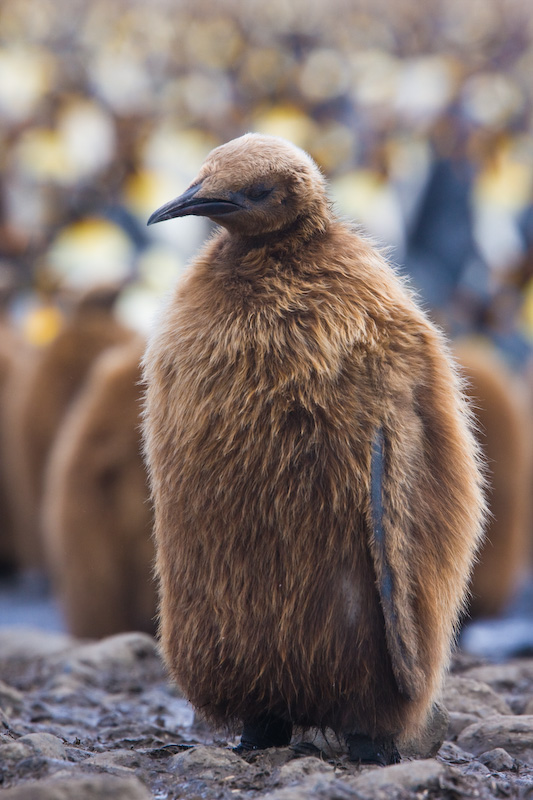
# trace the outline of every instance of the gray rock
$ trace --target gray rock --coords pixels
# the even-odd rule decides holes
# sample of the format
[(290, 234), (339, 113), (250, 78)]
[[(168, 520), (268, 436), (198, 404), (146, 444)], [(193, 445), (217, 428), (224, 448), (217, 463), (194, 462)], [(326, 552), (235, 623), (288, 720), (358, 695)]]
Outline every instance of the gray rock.
[(409, 791), (438, 789), (444, 776), (452, 774), (452, 770), (434, 759), (414, 761), (382, 768), (367, 768), (357, 776), (339, 780), (334, 772), (319, 775), (313, 775), (296, 785), (282, 788), (263, 796), (262, 800), (307, 800), (311, 797), (315, 800), (367, 800), (388, 800), (399, 793), (403, 796)]
[(209, 747), (200, 745), (171, 757), (167, 765), (167, 769), (172, 772), (189, 777), (199, 778), (203, 780), (223, 780), (234, 774), (242, 773), (248, 769), (248, 763), (230, 750), (213, 746)]
[(465, 728), (481, 719), (499, 714), (510, 715), (512, 711), (508, 704), (487, 684), (469, 677), (450, 675), (445, 684), (441, 700), (449, 711), (449, 724), (447, 734), (447, 738), (455, 739)]
[(148, 790), (137, 778), (131, 777), (125, 778), (105, 775), (74, 778), (42, 780), (38, 782), (29, 781), (18, 786), (0, 792), (1, 800), (151, 800), (152, 795)]
[(37, 658), (47, 657), (60, 652), (64, 652), (76, 644), (77, 640), (65, 634), (48, 632), (34, 629), (16, 628), (18, 629), (0, 629), (0, 664), (5, 664), (14, 661), (30, 661)]
[(21, 737), (17, 740), (7, 744), (0, 745), (0, 761), (12, 764), (32, 756), (35, 756), (46, 759), (65, 760), (67, 756), (65, 748), (62, 742), (56, 737), (47, 733), (32, 733)]
[(66, 751), (64, 745), (58, 737), (48, 733), (32, 733), (21, 737), (17, 743), (29, 749), (33, 755), (39, 756), (44, 758), (64, 760), (66, 757)]
[(481, 754), (478, 758), (479, 761), (490, 769), (499, 772), (512, 769), (514, 766), (514, 760), (505, 749), (499, 747)]
[(353, 788), (340, 780), (336, 779), (334, 773), (321, 774), (318, 779), (316, 775), (310, 776), (298, 784), (284, 787), (277, 788), (273, 791), (261, 796), (261, 800), (311, 800), (354, 800), (359, 800), (362, 796), (357, 794)]
[(26, 758), (30, 755), (30, 749), (17, 741), (0, 745), (0, 765), (6, 766), (14, 764)]
[(166, 674), (155, 639), (147, 634), (139, 633), (122, 633), (99, 641), (77, 646), (48, 660), (49, 672), (48, 688), (57, 688), (64, 679), (64, 675), (72, 675), (74, 679), (92, 686), (114, 688), (117, 684), (123, 689), (149, 681), (164, 679)]
[(377, 797), (381, 791), (391, 786), (414, 791), (421, 789), (429, 790), (438, 788), (440, 781), (446, 773), (447, 769), (442, 763), (434, 759), (412, 761), (370, 771), (350, 781), (350, 785), (354, 787), (364, 797)]
[(520, 659), (501, 664), (491, 664), (475, 667), (466, 671), (463, 675), (488, 684), (497, 691), (502, 692), (519, 690), (524, 691), (529, 687), (530, 692), (533, 690), (533, 659)]
[(449, 713), (442, 703), (434, 703), (433, 707), (425, 728), (418, 737), (398, 747), (403, 757), (427, 759), (435, 756), (444, 742), (449, 726)]
[(466, 767), (463, 774), (471, 776), (476, 776), (484, 778), (490, 775), (490, 771), (487, 766), (478, 762), (474, 761), (469, 764)]
[(533, 696), (525, 700), (525, 701), (522, 713), (526, 714), (527, 715), (533, 715)]
[(446, 738), (451, 741), (455, 741), (463, 729), (479, 721), (480, 717), (476, 715), (450, 711), (449, 714), (449, 724)]
[(22, 694), (14, 688), (10, 686), (2, 681), (0, 681), (0, 709), (8, 716), (20, 713), (23, 707), (23, 702), (24, 698)]
[(141, 764), (140, 756), (134, 751), (119, 749), (109, 752), (105, 752), (96, 754), (85, 760), (84, 766), (89, 767), (97, 767), (111, 772), (131, 770), (138, 768)]
[(469, 677), (450, 675), (446, 681), (441, 700), (449, 711), (459, 712), (476, 715), (482, 718), (496, 714), (510, 715), (511, 711), (507, 703), (486, 683)]
[(467, 752), (459, 747), (454, 742), (446, 741), (439, 751), (439, 759), (453, 765), (460, 764), (466, 764), (473, 760), (474, 757), (472, 753)]
[(309, 756), (292, 760), (280, 767), (276, 782), (282, 785), (288, 785), (301, 782), (311, 775), (330, 773), (334, 774), (334, 766), (316, 757)]
[(472, 753), (479, 755), (495, 748), (503, 748), (513, 757), (528, 761), (533, 759), (533, 716), (497, 716), (486, 719), (474, 724), (463, 730), (458, 739), (458, 745)]

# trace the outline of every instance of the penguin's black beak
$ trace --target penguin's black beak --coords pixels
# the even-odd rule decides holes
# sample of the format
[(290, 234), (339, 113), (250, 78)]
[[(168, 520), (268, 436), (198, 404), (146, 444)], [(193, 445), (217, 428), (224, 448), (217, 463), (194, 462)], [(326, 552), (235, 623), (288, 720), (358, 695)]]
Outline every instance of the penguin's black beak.
[(198, 183), (189, 188), (180, 196), (162, 206), (153, 213), (146, 224), (151, 225), (164, 220), (191, 215), (215, 218), (229, 214), (242, 209), (242, 204), (238, 193), (231, 193), (225, 198), (210, 197), (201, 195), (202, 183)]

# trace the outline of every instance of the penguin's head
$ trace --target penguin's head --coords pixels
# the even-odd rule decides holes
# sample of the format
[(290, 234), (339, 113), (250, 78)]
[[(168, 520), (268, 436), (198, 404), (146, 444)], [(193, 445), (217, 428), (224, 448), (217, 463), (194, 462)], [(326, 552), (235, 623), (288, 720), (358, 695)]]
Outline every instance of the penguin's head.
[(288, 141), (277, 137), (249, 133), (212, 150), (203, 165), (197, 177), (183, 194), (155, 211), (148, 221), (148, 225), (165, 220), (188, 215), (205, 216), (228, 229), (231, 233), (246, 236), (262, 235), (291, 228), (299, 221), (304, 230), (311, 232), (325, 229), (330, 214), (324, 179), (317, 166), (308, 154)]

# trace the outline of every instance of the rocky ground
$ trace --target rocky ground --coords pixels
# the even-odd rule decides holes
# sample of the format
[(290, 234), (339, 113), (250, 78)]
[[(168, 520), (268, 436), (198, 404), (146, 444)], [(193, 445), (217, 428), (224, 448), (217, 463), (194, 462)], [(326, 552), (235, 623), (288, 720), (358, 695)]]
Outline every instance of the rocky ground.
[[(341, 748), (333, 740), (295, 741), (291, 747), (241, 758), (231, 751), (232, 739), (214, 734), (199, 720), (177, 690), (167, 682), (154, 640), (142, 634), (125, 634), (94, 643), (79, 642), (61, 633), (0, 629), (0, 798), (23, 800), (86, 800), (146, 800), (257, 798), (268, 800), (394, 798), (533, 798), (533, 658), (515, 659), (495, 665), (458, 653), (442, 699), (449, 713), (437, 712), (431, 736), (404, 752), (402, 764), (386, 768), (358, 767), (348, 762)], [(435, 755), (435, 742), (445, 734), (445, 741)]]

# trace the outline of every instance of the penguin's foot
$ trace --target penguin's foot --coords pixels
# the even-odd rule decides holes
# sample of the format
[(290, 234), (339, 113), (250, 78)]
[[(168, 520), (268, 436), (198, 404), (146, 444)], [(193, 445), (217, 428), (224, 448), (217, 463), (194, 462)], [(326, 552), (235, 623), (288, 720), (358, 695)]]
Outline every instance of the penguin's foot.
[(350, 760), (362, 764), (375, 764), (383, 766), (399, 763), (401, 759), (398, 751), (391, 736), (385, 736), (374, 739), (366, 735), (360, 734), (348, 734), (346, 737)]
[(265, 749), (271, 747), (284, 747), (289, 745), (292, 737), (292, 724), (279, 718), (268, 715), (264, 715), (251, 720), (245, 720), (240, 744), (233, 748), (233, 752), (241, 755), (248, 752), (252, 751)]

